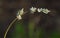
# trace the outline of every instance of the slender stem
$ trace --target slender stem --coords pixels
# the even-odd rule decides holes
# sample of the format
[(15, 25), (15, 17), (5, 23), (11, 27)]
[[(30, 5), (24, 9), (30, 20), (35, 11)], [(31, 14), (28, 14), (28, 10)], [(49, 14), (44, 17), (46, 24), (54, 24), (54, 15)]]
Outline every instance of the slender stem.
[(9, 30), (12, 26), (12, 25), (17, 19), (16, 17), (10, 24), (7, 29), (4, 35), (4, 38), (6, 38), (7, 34)]

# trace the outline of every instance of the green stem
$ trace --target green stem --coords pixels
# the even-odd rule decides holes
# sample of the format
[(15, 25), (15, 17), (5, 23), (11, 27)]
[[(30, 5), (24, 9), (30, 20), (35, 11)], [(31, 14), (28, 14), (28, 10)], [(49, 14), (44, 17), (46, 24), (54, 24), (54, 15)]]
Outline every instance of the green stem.
[(18, 19), (16, 18), (15, 18), (8, 27), (4, 35), (4, 38), (6, 38), (7, 34), (9, 30), (12, 26), (12, 24)]

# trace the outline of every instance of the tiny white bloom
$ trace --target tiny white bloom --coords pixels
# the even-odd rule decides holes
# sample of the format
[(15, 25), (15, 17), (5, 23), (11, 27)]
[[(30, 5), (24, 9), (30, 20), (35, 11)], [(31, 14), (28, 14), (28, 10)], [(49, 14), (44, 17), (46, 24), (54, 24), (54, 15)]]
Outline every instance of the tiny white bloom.
[(38, 7), (37, 11), (40, 12), (44, 9), (41, 8), (39, 9)]
[(17, 16), (17, 17), (19, 20), (23, 18), (20, 16), (22, 16), (24, 12), (24, 8), (22, 8), (22, 9), (18, 11)]
[(36, 11), (37, 8), (33, 7), (31, 8), (30, 9), (31, 13), (37, 12)]
[(19, 13), (17, 14), (23, 15), (24, 11), (24, 8), (23, 8), (17, 12)]
[(46, 14), (47, 14), (51, 11), (47, 9), (43, 9), (42, 12)]
[(17, 19), (19, 20), (22, 19), (21, 15), (17, 15)]

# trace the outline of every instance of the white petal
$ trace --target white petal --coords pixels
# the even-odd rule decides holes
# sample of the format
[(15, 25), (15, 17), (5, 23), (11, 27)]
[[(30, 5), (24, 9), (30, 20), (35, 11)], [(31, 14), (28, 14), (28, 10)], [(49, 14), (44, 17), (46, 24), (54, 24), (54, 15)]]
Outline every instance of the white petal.
[(22, 8), (22, 9), (18, 11), (19, 16), (20, 15), (23, 15), (24, 11), (24, 8)]
[(18, 15), (17, 18), (18, 20), (22, 19), (21, 15)]
[(38, 7), (37, 11), (40, 12), (42, 11), (42, 7), (40, 10)]
[(37, 8), (33, 7), (31, 8), (30, 9), (31, 13), (37, 12), (36, 11)]
[(44, 8), (42, 12), (46, 14), (48, 14), (50, 11), (51, 10), (45, 9)]
[(50, 10), (46, 9), (47, 12), (50, 12)]

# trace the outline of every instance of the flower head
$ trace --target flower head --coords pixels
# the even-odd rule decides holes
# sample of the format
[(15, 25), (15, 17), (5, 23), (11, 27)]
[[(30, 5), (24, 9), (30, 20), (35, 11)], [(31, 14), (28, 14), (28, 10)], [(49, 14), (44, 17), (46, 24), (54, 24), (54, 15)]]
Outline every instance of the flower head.
[(22, 9), (18, 11), (18, 15), (23, 15), (24, 11), (24, 8), (22, 8)]
[(31, 13), (37, 12), (36, 11), (37, 8), (33, 7), (31, 8), (30, 9)]
[(24, 12), (24, 8), (22, 8), (22, 9), (18, 11), (17, 16), (17, 17), (19, 20), (23, 18), (20, 16), (22, 16)]
[(17, 15), (17, 19), (19, 20), (22, 19), (21, 15)]
[(38, 7), (37, 11), (40, 12), (44, 9), (41, 8), (39, 9)]
[(47, 14), (51, 11), (47, 9), (43, 9), (42, 12), (46, 14)]

